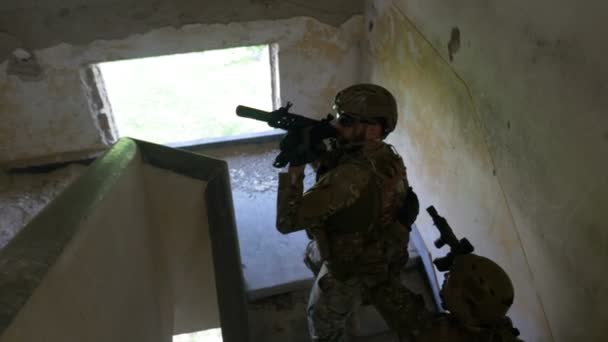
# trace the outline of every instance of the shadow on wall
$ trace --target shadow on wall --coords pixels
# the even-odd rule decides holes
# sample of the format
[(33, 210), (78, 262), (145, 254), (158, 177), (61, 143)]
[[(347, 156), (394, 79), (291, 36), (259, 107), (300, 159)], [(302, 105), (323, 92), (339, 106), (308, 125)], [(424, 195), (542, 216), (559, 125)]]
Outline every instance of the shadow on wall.
[[(509, 273), (516, 290), (515, 303), (510, 312), (516, 326), (521, 330), (523, 338), (528, 341), (548, 341), (552, 339), (538, 291), (533, 285), (534, 280), (503, 190), (494, 172), (495, 167), (475, 105), (466, 83), (451, 67), (448, 55), (445, 59), (432, 44), (426, 39), (397, 5), (398, 1), (384, 1), (373, 4), (367, 19), (375, 24), (368, 36), (370, 81), (387, 86), (396, 95), (401, 119), (395, 132), (389, 139), (403, 155), (408, 169), (408, 178), (418, 192), (422, 207), (433, 205), (448, 219), (457, 236), (466, 237), (471, 240), (478, 253), (496, 261)], [(427, 246), (431, 246), (437, 235), (428, 216), (422, 214), (417, 223)], [(460, 47), (460, 30), (453, 29), (448, 46), (453, 60)], [(433, 256), (439, 256), (442, 252), (431, 248)]]

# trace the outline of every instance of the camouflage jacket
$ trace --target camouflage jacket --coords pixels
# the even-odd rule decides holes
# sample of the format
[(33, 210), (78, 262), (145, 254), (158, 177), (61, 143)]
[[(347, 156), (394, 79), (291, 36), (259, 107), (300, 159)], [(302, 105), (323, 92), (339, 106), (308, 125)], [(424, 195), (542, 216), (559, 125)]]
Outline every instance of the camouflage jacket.
[(524, 342), (518, 338), (519, 331), (513, 327), (511, 320), (507, 317), (497, 326), (492, 329), (481, 329), (467, 328), (461, 325), (449, 314), (440, 314), (432, 320), (431, 325), (426, 328), (420, 335), (415, 338), (416, 342), (508, 342)]
[(288, 173), (280, 173), (277, 206), (277, 229), (285, 234), (306, 228), (317, 242), (322, 258), (328, 262), (328, 266), (334, 273), (350, 275), (356, 267), (358, 272), (369, 273), (381, 272), (387, 263), (385, 240), (395, 241), (394, 234), (405, 242), (407, 231), (396, 222), (396, 215), (403, 202), (408, 186), (402, 159), (391, 146), (380, 141), (370, 141), (359, 147), (346, 149), (340, 155), (335, 167), (325, 172), (307, 192), (303, 194), (303, 178), (292, 180)]

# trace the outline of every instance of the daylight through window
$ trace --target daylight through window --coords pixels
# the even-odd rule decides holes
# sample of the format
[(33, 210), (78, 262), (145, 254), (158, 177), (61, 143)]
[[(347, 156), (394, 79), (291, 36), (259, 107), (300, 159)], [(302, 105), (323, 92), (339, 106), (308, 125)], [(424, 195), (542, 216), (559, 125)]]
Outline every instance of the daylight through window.
[(276, 102), (278, 85), (273, 85), (272, 71), (276, 69), (270, 63), (276, 63), (276, 59), (271, 57), (272, 50), (269, 45), (259, 45), (218, 50), (102, 63), (98, 65), (101, 73), (119, 135), (160, 143), (186, 143), (208, 138), (214, 138), (269, 131), (270, 127), (264, 123), (238, 117), (234, 114), (236, 106), (240, 104), (270, 111)]

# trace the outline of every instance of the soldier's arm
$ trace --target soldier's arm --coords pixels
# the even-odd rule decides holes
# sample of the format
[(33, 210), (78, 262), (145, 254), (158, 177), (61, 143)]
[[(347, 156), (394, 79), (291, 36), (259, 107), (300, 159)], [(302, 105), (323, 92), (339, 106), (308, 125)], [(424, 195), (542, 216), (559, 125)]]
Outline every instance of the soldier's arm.
[(303, 173), (298, 174), (292, 173), (280, 173), (277, 203), (277, 228), (281, 233), (285, 234), (301, 230), (305, 227), (321, 224), (330, 216), (337, 211), (352, 204), (359, 197), (362, 190), (370, 180), (369, 172), (355, 165), (349, 164), (344, 164), (323, 175), (312, 188), (303, 194)]

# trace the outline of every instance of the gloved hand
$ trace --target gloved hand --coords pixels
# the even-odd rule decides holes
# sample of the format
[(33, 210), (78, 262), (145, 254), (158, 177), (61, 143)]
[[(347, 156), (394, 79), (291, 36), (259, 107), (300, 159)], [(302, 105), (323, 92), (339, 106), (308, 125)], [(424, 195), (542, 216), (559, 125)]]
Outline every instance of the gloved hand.
[(312, 127), (306, 127), (308, 128), (292, 131), (288, 131), (287, 135), (282, 139), (279, 146), (281, 152), (276, 158), (274, 164), (275, 167), (283, 167), (289, 163), (291, 166), (300, 166), (312, 162), (317, 159), (318, 155), (317, 151), (314, 150), (310, 142), (310, 136)]

